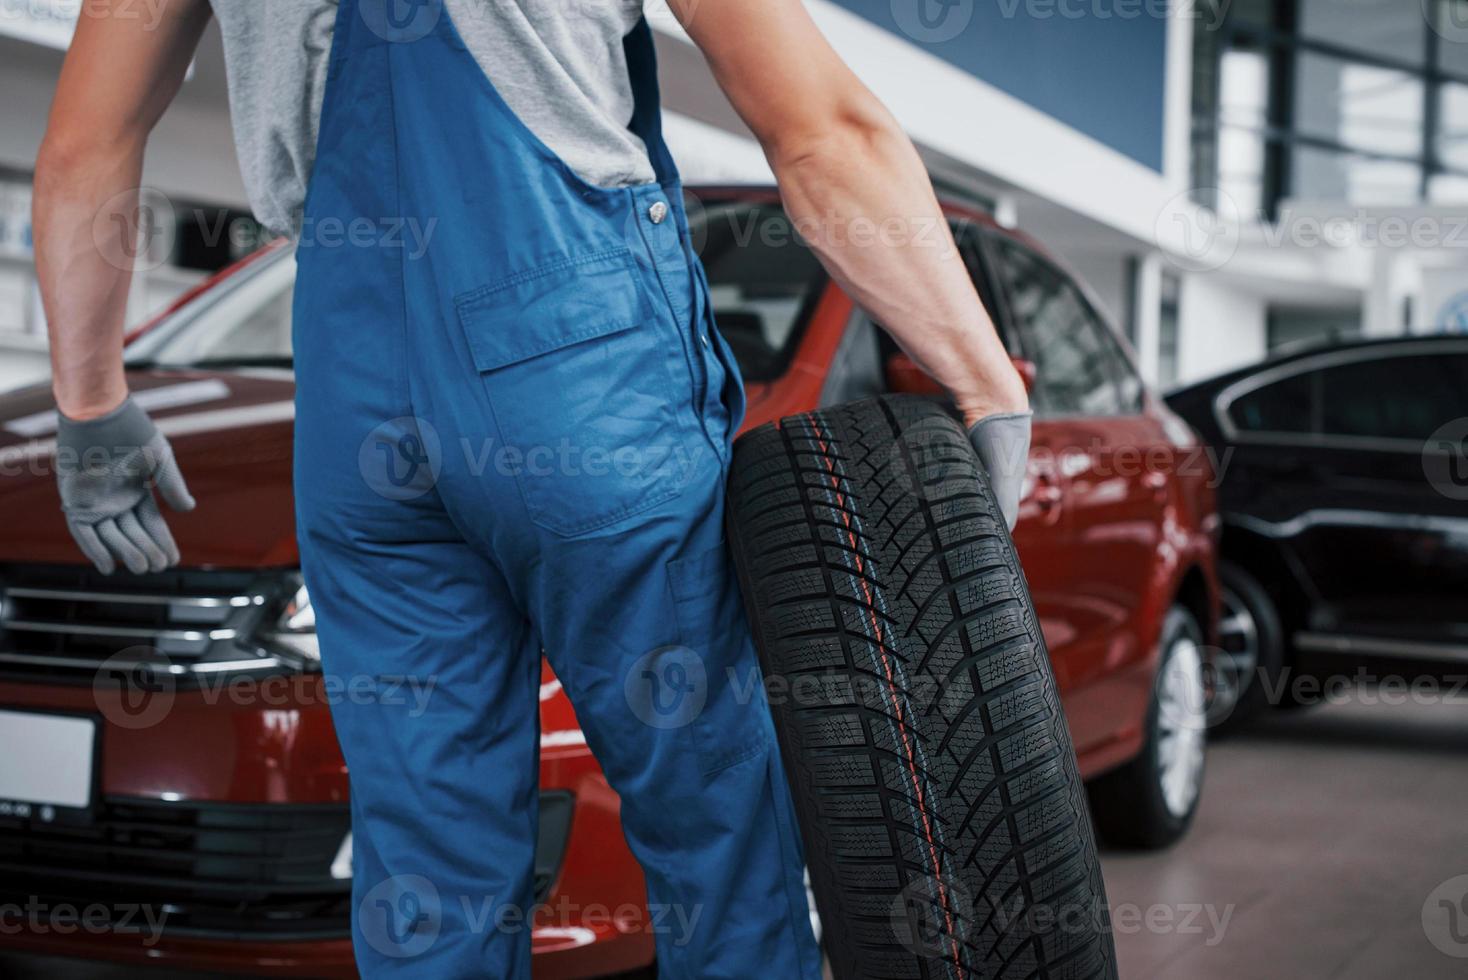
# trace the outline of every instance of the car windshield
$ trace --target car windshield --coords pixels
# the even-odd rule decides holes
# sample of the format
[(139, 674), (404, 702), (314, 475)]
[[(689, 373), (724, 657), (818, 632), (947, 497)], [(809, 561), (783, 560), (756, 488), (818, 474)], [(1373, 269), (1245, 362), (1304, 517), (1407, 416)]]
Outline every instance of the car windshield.
[[(797, 239), (779, 205), (743, 202), (710, 204), (692, 209), (692, 230), (710, 280), (712, 302), (721, 328), (748, 382), (770, 381), (782, 375), (826, 281), (815, 255)], [(128, 347), (128, 363), (134, 367), (199, 368), (291, 367), (291, 310), (296, 265), (288, 250), (281, 250), (208, 291)]]
[(175, 368), (200, 367), (292, 366), (292, 353), (290, 325), (295, 268), (290, 252), (284, 250), (226, 279), (128, 347), (127, 360), (130, 365)]

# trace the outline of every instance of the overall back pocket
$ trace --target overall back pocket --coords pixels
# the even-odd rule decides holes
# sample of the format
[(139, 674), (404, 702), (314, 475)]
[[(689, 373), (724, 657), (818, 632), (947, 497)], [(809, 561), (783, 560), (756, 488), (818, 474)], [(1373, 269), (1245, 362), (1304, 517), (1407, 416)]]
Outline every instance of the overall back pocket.
[(690, 397), (673, 386), (656, 317), (638, 281), (634, 258), (624, 247), (550, 262), (457, 296), (456, 308), (475, 367), (482, 374), (503, 445), (494, 462), (514, 474), (530, 518), (542, 527), (566, 537), (604, 527), (677, 496), (687, 478), (696, 444), (678, 423), (678, 400)]

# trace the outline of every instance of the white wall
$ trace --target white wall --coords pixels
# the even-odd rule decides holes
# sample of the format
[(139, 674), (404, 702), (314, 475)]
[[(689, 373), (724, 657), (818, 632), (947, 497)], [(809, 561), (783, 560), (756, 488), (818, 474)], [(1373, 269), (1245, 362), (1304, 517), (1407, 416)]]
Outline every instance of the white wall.
[(44, 380), (49, 377), (49, 364), (47, 351), (38, 343), (27, 348), (14, 343), (0, 344), (0, 394), (5, 392)]
[[(245, 207), (245, 196), (235, 154), (227, 106), (221, 45), (217, 28), (211, 25), (202, 42), (190, 76), (149, 140), (143, 182), (174, 199), (240, 208)], [(0, 168), (17, 172), (21, 181), (28, 180), (43, 135), (64, 52), (10, 38), (0, 38)], [(46, 377), (48, 369), (45, 341), (37, 307), (31, 303), (35, 278), (29, 254), (12, 228), (0, 243), (0, 370), (0, 392)], [(166, 267), (136, 283), (129, 302), (129, 321), (135, 322), (199, 278), (199, 274)], [(28, 205), (6, 209), (11, 216), (28, 214)]]
[(1180, 300), (1179, 383), (1197, 380), (1262, 359), (1267, 354), (1266, 304), (1263, 299), (1240, 290), (1236, 284), (1227, 284), (1205, 273), (1188, 275), (1183, 278)]
[(715, 126), (676, 112), (664, 112), (663, 123), (664, 137), (676, 161), (682, 179), (688, 184), (769, 184), (774, 182), (773, 174), (758, 143), (751, 138), (726, 131)]
[[(212, 27), (201, 44), (195, 71), (161, 120), (150, 141), (143, 180), (169, 194), (213, 204), (243, 206), (245, 199), (234, 148), (222, 79), (222, 55), (216, 28)], [(45, 128), (63, 53), (10, 39), (0, 39), (0, 91), (4, 98), (0, 113), (0, 165), (30, 172)]]

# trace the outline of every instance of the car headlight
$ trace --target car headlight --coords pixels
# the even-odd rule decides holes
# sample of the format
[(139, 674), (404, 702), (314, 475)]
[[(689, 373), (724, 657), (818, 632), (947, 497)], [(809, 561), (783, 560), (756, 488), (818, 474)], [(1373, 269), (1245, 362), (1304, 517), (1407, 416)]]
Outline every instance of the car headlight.
[(330, 867), (330, 873), (333, 879), (342, 880), (350, 879), (353, 875), (353, 840), (352, 833), (348, 832), (342, 842), (336, 854)]
[(319, 663), (320, 655), (314, 611), (305, 583), (297, 575), (294, 581), (295, 591), (281, 612), (273, 628), (266, 631), (263, 638), (269, 643), (281, 646), (315, 663)]

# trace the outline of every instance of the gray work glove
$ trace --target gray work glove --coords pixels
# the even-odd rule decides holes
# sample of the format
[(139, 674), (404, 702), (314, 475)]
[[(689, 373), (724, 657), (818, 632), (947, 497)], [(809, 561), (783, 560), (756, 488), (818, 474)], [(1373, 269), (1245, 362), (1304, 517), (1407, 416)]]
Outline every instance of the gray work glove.
[(57, 440), (57, 476), (62, 505), (70, 532), (83, 552), (103, 574), (111, 574), (119, 559), (132, 573), (159, 572), (179, 562), (180, 553), (152, 495), (153, 485), (175, 511), (191, 511), (196, 503), (187, 490), (168, 441), (131, 397), (117, 408), (95, 420), (75, 421), (59, 413)]
[(1026, 473), (1031, 436), (1032, 412), (1000, 413), (985, 417), (968, 430), (969, 439), (986, 470), (998, 505), (1010, 532), (1015, 528)]

